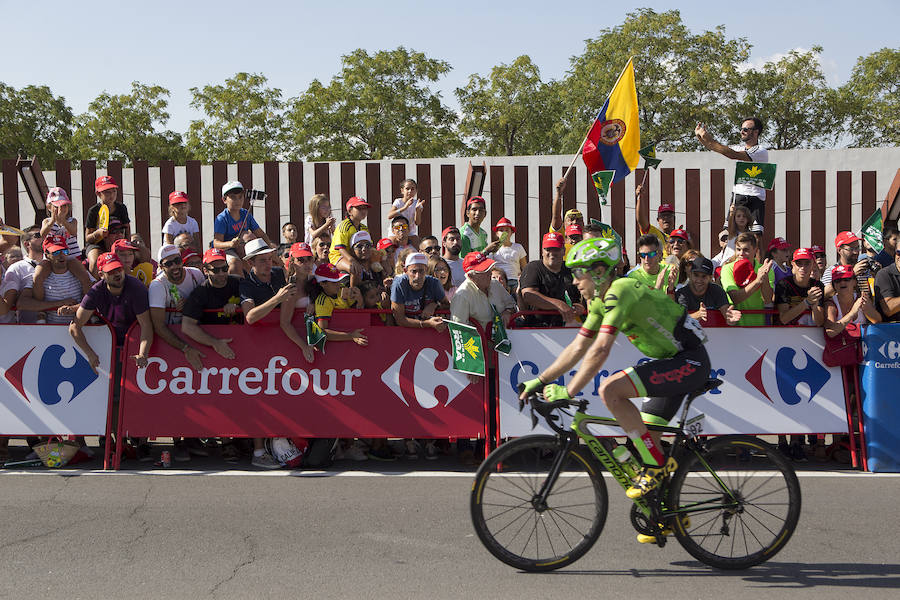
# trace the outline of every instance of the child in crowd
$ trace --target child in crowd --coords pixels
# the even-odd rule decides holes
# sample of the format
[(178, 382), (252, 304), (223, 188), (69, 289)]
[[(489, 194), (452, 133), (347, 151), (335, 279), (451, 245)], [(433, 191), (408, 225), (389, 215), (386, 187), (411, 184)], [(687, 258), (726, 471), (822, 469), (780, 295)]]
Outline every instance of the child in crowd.
[(522, 244), (510, 241), (516, 230), (511, 221), (505, 217), (501, 217), (492, 230), (497, 234), (500, 245), (489, 257), (495, 260), (505, 273), (507, 281), (506, 289), (515, 290), (522, 270), (527, 263), (527, 254)]
[(316, 267), (314, 274), (315, 279), (320, 289), (315, 301), (315, 316), (317, 324), (326, 333), (328, 341), (344, 341), (349, 340), (359, 345), (364, 346), (368, 344), (366, 336), (362, 333), (362, 329), (357, 329), (350, 332), (342, 332), (328, 328), (334, 309), (360, 308), (363, 304), (362, 298), (358, 288), (343, 287), (341, 282), (344, 277), (343, 273), (330, 263), (325, 263)]
[(308, 205), (308, 213), (305, 218), (304, 223), (304, 242), (312, 246), (315, 238), (327, 234), (329, 241), (333, 235), (336, 221), (332, 214), (330, 202), (325, 194), (315, 194), (310, 199)]
[(449, 264), (442, 257), (435, 255), (428, 256), (428, 262), (426, 268), (426, 274), (434, 277), (438, 280), (445, 292), (445, 299), (448, 306), (457, 288), (452, 285), (451, 273)]
[(307, 344), (305, 323), (299, 325), (301, 332), (297, 330), (298, 326), (293, 323), (295, 311), (300, 311), (302, 315), (310, 309), (310, 294), (314, 286), (311, 280), (314, 264), (314, 258), (309, 245), (303, 242), (295, 242), (291, 247), (289, 253), (289, 261), (286, 266), (286, 280), (288, 284), (294, 284), (293, 301), (282, 303), (279, 318), (281, 330), (300, 350), (307, 362), (312, 364), (314, 360), (313, 349)]
[(189, 198), (185, 192), (176, 190), (169, 194), (169, 218), (162, 227), (164, 244), (173, 244), (176, 237), (183, 233), (191, 235), (193, 249), (198, 250), (202, 247), (199, 224), (190, 214)]
[[(288, 221), (281, 228), (282, 242), (279, 244), (276, 253), (284, 259), (286, 263), (289, 262), (290, 256), (289, 257), (290, 250), (294, 243), (298, 242), (298, 236), (299, 234), (297, 226), (292, 222)], [(310, 246), (309, 242), (303, 242)]]
[(485, 252), (488, 242), (488, 233), (482, 229), (481, 225), (486, 216), (486, 204), (484, 199), (480, 196), (473, 196), (467, 200), (465, 210), (466, 221), (460, 229), (461, 239), (461, 247), (460, 256), (464, 257), (469, 253), (473, 251)]
[[(118, 192), (118, 186), (112, 176), (99, 176), (95, 182), (95, 191), (99, 202), (90, 207), (87, 214), (85, 225), (85, 250), (89, 264), (89, 270), (96, 275), (96, 261), (100, 254), (110, 251), (112, 244), (115, 240), (108, 239), (109, 235), (114, 233), (114, 223), (121, 229), (118, 233), (126, 239), (130, 237), (130, 219), (127, 208), (123, 203), (117, 202)], [(104, 205), (108, 211), (109, 218), (108, 227), (99, 227), (100, 210)]]
[[(70, 216), (71, 202), (63, 188), (55, 187), (48, 191), (47, 202), (50, 207), (50, 216), (43, 220), (40, 232), (41, 236), (45, 238), (49, 235), (58, 236), (66, 240), (67, 268), (70, 273), (77, 278), (85, 294), (91, 287), (93, 280), (81, 260), (81, 252), (77, 239), (77, 220)], [(45, 257), (36, 267), (33, 276), (36, 299), (42, 300), (42, 292), (46, 279), (52, 270), (49, 260)]]
[(402, 216), (406, 218), (409, 225), (409, 243), (417, 248), (419, 244), (418, 228), (426, 200), (417, 198), (417, 185), (414, 179), (404, 179), (400, 185), (400, 191), (401, 197), (395, 199), (392, 204), (392, 208), (389, 211), (387, 217), (393, 225), (393, 218), (397, 216)]
[(391, 237), (399, 251), (410, 250), (417, 251), (417, 247), (411, 243), (409, 234), (410, 226), (408, 219), (402, 215), (397, 215), (391, 221)]
[(791, 246), (783, 237), (775, 237), (769, 243), (767, 248), (766, 257), (772, 261), (772, 271), (774, 274), (774, 281), (776, 285), (782, 280), (792, 276), (791, 253)]

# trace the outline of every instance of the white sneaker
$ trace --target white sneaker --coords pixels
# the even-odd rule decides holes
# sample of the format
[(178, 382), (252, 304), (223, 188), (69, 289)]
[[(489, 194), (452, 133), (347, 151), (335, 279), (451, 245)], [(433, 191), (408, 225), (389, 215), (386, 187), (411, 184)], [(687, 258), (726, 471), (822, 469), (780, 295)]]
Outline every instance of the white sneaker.
[(281, 468), (281, 464), (276, 461), (270, 454), (266, 453), (260, 456), (254, 455), (251, 462), (252, 466), (265, 469), (277, 469)]

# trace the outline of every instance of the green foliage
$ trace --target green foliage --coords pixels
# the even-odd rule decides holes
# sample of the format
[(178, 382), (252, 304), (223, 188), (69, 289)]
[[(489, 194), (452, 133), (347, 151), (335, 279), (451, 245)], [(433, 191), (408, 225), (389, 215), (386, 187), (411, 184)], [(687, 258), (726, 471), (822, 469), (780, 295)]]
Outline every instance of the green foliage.
[(194, 97), (189, 106), (203, 111), (207, 118), (191, 122), (187, 136), (187, 146), (190, 153), (204, 161), (222, 160), (233, 162), (240, 160), (259, 162), (281, 158), (284, 151), (283, 103), (280, 89), (267, 87), (267, 77), (260, 74), (252, 74), (241, 72), (226, 80), (224, 85), (207, 85), (200, 89), (195, 87), (189, 88)]
[(52, 166), (54, 160), (67, 158), (71, 149), (71, 137), (74, 118), (72, 109), (66, 105), (64, 98), (54, 96), (47, 86), (26, 86), (19, 90), (0, 82), (0, 158), (15, 158), (19, 155), (26, 156), (36, 155), (44, 168)]
[(446, 62), (428, 58), (422, 53), (400, 47), (390, 51), (378, 51), (371, 55), (361, 48), (342, 57), (342, 71), (326, 86), (314, 79), (305, 92), (292, 101), (287, 116), (289, 127), (289, 155), (310, 160), (356, 160), (448, 156), (462, 151), (464, 147), (455, 130), (457, 118), (454, 112), (443, 104), (439, 94), (427, 87), (451, 69)]
[(840, 90), (840, 98), (848, 114), (847, 131), (852, 137), (852, 144), (856, 146), (900, 146), (900, 49), (892, 48), (885, 48), (858, 59), (848, 82)]
[(103, 163), (109, 160), (123, 160), (127, 166), (131, 166), (134, 160), (144, 160), (156, 165), (162, 160), (172, 160), (182, 164), (187, 157), (180, 133), (163, 129), (169, 118), (168, 101), (169, 91), (164, 87), (133, 82), (130, 94), (115, 95), (103, 92), (89, 104), (87, 113), (78, 116), (76, 130), (73, 137), (73, 157), (80, 159), (95, 159)]
[(559, 84), (555, 82), (545, 83), (541, 81), (539, 69), (526, 54), (517, 58), (510, 65), (502, 64), (494, 67), (487, 78), (477, 74), (471, 75), (465, 87), (456, 89), (455, 93), (460, 102), (462, 117), (459, 126), (461, 134), (467, 137), (470, 146), (476, 153), (486, 155), (527, 155), (564, 152), (560, 145), (558, 124), (563, 115)]
[(598, 37), (587, 40), (584, 53), (571, 59), (571, 68), (563, 86), (563, 99), (567, 108), (567, 118), (562, 124), (565, 134), (565, 148), (577, 149), (630, 56), (634, 58), (640, 117), (642, 145), (655, 143), (658, 150), (683, 150), (696, 148), (693, 132), (696, 122), (718, 123), (725, 117), (727, 107), (734, 105), (736, 85), (740, 78), (736, 67), (749, 56), (749, 45), (745, 38), (727, 39), (722, 26), (695, 35), (685, 27), (677, 10), (657, 13), (650, 9), (641, 9), (628, 15), (624, 24), (602, 30)]

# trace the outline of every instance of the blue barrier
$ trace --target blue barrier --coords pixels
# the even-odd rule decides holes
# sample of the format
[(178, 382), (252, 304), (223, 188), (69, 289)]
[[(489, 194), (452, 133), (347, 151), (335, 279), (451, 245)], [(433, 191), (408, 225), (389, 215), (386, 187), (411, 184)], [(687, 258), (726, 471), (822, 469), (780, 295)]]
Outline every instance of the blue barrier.
[(873, 472), (900, 472), (900, 397), (897, 392), (900, 387), (900, 324), (869, 325), (863, 339), (864, 345), (864, 360), (860, 369), (862, 405), (869, 470)]

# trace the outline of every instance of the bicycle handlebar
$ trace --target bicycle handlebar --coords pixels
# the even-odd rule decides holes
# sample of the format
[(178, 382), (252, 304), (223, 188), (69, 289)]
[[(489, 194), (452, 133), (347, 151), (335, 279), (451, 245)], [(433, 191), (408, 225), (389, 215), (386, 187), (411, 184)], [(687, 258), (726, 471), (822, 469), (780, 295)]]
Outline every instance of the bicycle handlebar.
[[(582, 407), (585, 401), (579, 400), (558, 400), (550, 402), (543, 400), (543, 393), (536, 391), (527, 395), (525, 399), (519, 398), (519, 411), (521, 412), (526, 403), (529, 404), (532, 422), (532, 429), (537, 426), (538, 420), (537, 413), (543, 417), (549, 427), (558, 433), (562, 434), (566, 434), (566, 430), (559, 425), (560, 416), (557, 414), (553, 414), (553, 410), (562, 410), (571, 406)], [(524, 389), (524, 384), (520, 383), (518, 389), (520, 396)]]

